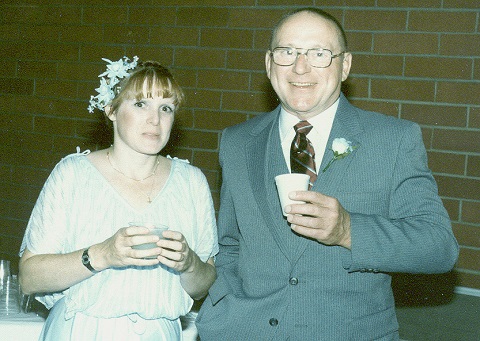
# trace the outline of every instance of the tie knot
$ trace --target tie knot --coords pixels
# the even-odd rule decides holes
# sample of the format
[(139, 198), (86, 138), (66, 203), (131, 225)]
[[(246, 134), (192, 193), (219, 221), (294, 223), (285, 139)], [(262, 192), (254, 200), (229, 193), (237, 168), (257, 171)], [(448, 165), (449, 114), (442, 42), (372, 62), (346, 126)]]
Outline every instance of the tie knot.
[(302, 120), (304, 121), (299, 121), (294, 127), (294, 128), (297, 133), (301, 133), (306, 135), (310, 132), (313, 127), (308, 121), (306, 121)]

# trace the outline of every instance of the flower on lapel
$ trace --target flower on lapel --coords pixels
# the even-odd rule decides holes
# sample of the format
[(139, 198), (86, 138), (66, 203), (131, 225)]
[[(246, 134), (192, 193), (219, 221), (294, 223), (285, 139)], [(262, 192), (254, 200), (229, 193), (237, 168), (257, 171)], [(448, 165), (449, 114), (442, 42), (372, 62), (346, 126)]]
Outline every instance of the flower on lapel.
[(333, 152), (333, 157), (322, 171), (323, 172), (325, 172), (335, 160), (337, 160), (342, 159), (349, 155), (353, 150), (357, 148), (357, 146), (352, 146), (352, 142), (348, 141), (344, 138), (335, 138), (332, 143), (332, 147), (331, 149)]

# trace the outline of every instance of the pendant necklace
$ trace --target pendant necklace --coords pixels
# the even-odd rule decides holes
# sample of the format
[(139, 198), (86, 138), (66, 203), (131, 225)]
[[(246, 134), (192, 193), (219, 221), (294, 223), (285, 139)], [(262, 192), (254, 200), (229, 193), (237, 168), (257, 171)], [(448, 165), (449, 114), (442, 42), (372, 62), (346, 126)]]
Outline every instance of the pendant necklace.
[[(155, 183), (155, 177), (153, 177), (155, 175), (159, 165), (160, 161), (158, 157), (152, 173), (145, 177), (146, 178), (139, 179), (133, 178), (127, 175), (123, 172), (114, 166), (110, 158), (110, 153), (111, 152), (107, 151), (107, 159), (111, 167), (116, 171), (125, 177), (129, 179), (134, 181), (137, 185), (137, 187), (141, 192), (147, 196), (147, 200), (150, 204), (152, 201), (151, 197)], [(150, 191), (148, 194), (146, 193), (140, 188), (139, 183), (143, 182), (143, 181), (148, 179), (153, 176), (152, 187), (151, 185)]]

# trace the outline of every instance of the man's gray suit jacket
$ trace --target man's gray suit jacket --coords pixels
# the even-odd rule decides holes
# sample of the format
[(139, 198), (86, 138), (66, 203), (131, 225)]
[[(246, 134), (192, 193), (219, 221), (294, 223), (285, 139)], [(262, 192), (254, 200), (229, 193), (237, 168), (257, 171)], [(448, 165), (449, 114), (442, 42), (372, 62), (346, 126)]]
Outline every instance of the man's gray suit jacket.
[(223, 178), (218, 226), (220, 250), (216, 260), (218, 276), (202, 306), (196, 322), (202, 341), (219, 340), (327, 340), (398, 340), (398, 331), (390, 272), (435, 273), (450, 271), (458, 257), (458, 246), (452, 232), (449, 218), (437, 193), (437, 187), (429, 169), (419, 126), (415, 123), (359, 109), (352, 106), (342, 94), (321, 166), (322, 170), (334, 155), (330, 149), (333, 139), (344, 137), (357, 147), (349, 156), (334, 162), (325, 172), (320, 172), (312, 190), (337, 198), (351, 216), (352, 250), (337, 246), (328, 246), (295, 234), (283, 216), (274, 181), (275, 175), (289, 173), (281, 148), (278, 121), (280, 108), (226, 129), (222, 134), (220, 157)]

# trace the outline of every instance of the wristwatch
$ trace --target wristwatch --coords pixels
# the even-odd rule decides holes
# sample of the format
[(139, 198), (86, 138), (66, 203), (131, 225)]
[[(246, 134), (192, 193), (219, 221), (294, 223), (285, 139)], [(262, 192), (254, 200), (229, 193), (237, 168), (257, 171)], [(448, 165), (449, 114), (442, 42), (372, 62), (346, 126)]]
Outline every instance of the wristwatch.
[(85, 267), (93, 273), (97, 273), (98, 271), (93, 268), (90, 262), (90, 258), (88, 252), (89, 248), (88, 248), (86, 249), (85, 249), (82, 255), (82, 262)]

